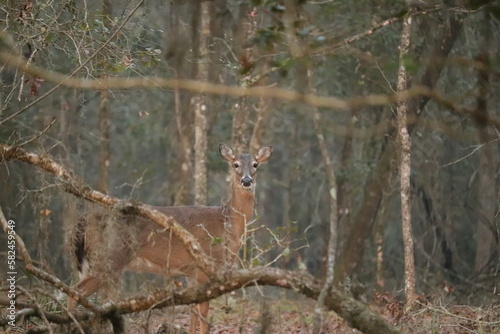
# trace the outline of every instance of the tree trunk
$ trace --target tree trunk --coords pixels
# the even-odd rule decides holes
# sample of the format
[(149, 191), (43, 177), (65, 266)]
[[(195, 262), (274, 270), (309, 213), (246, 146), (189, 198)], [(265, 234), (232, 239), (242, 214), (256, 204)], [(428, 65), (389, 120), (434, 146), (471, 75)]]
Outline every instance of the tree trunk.
[[(242, 1), (239, 11), (242, 27), (241, 31), (237, 34), (236, 39), (239, 43), (236, 47), (241, 49), (239, 55), (239, 68), (238, 85), (244, 87), (248, 87), (252, 85), (252, 80), (254, 75), (253, 68), (255, 48), (251, 42), (255, 36), (256, 30), (256, 25), (255, 16), (251, 16), (251, 9), (249, 5)], [(235, 151), (238, 152), (247, 151), (250, 145), (251, 137), (250, 117), (251, 111), (251, 100), (245, 96), (238, 99), (233, 108), (232, 135), (232, 144)]]
[(98, 189), (106, 194), (108, 190), (109, 175), (110, 153), (109, 112), (109, 92), (106, 90), (101, 90), (101, 97), (99, 115), (99, 127), (100, 143), (99, 166), (99, 174)]
[(478, 201), (477, 206), (478, 219), (476, 227), (476, 245), (475, 266), (474, 271), (478, 274), (486, 274), (489, 266), (491, 262), (498, 258), (497, 248), (498, 236), (495, 238), (499, 227), (495, 225), (495, 213), (497, 197), (495, 175), (498, 169), (494, 158), (496, 153), (491, 142), (494, 138), (487, 123), (488, 113), (488, 97), (491, 93), (490, 78), (490, 72), (487, 67), (490, 62), (489, 56), (490, 40), (490, 31), (489, 12), (485, 10), (485, 21), (483, 26), (484, 36), (482, 50), (477, 59), (478, 63), (482, 64), (477, 73), (478, 83), (478, 89), (477, 106), (475, 118), (478, 129), (479, 140), (483, 148), (478, 151), (479, 157), (479, 161), (477, 189), (477, 197)]
[[(98, 121), (99, 122), (98, 127), (100, 138), (99, 168), (99, 174), (98, 189), (107, 194), (109, 179), (110, 151), (110, 136), (109, 101), (109, 90), (103, 89), (100, 96), (100, 105)], [(106, 28), (110, 29), (110, 25), (112, 12), (112, 7), (109, 0), (103, 0), (102, 4), (103, 18), (103, 23)]]
[[(337, 183), (333, 164), (323, 132), (321, 116), (320, 110), (316, 107), (312, 107), (308, 109), (311, 113), (315, 132), (321, 154), (322, 159), (328, 184), (328, 195), (330, 209), (329, 230), (329, 237), (324, 284), (318, 297), (315, 309), (315, 315), (314, 332), (319, 333), (321, 329), (322, 320), (321, 311), (325, 303), (326, 297), (333, 285), (334, 279), (334, 268), (336, 260), (338, 220), (337, 197)], [(294, 25), (295, 18), (300, 16), (300, 8), (296, 0), (286, 0), (285, 25), (285, 30), (289, 44), (290, 52), (292, 58), (298, 59), (297, 84), (296, 90), (305, 89), (305, 93), (317, 94), (312, 63), (312, 59), (308, 59), (308, 47), (306, 43), (300, 43), (296, 38), (296, 33)], [(305, 78), (300, 76), (305, 74)]]
[[(184, 205), (188, 204), (188, 191), (192, 182), (193, 168), (191, 158), (192, 145), (191, 130), (193, 120), (190, 108), (190, 99), (188, 94), (175, 87), (174, 93), (175, 126), (178, 137), (178, 144), (176, 148), (178, 160), (178, 162), (172, 165), (171, 179), (176, 180), (172, 186), (166, 189), (168, 195), (174, 194), (172, 201), (174, 206)], [(180, 6), (195, 6), (195, 4), (184, 4), (174, 1), (171, 5), (170, 18), (169, 16), (170, 26), (169, 31), (166, 35), (166, 45), (165, 60), (172, 66), (176, 79), (185, 79), (190, 78), (192, 68), (187, 66), (185, 59), (189, 44), (183, 42), (188, 38), (188, 33), (182, 29), (181, 14)], [(198, 18), (198, 10), (195, 9), (190, 12)], [(192, 41), (196, 40), (193, 36)], [(194, 34), (198, 33), (193, 31)]]
[[(405, 284), (406, 308), (408, 310), (412, 308), (416, 300), (415, 285), (414, 243), (413, 242), (411, 218), (410, 187), (411, 163), (411, 140), (407, 125), (407, 101), (402, 101), (397, 104), (397, 119), (399, 154), (399, 164), (400, 180), (402, 228), (404, 248)], [(397, 83), (397, 91), (401, 92), (407, 89), (409, 80), (404, 58), (408, 54), (410, 45), (411, 19), (410, 12), (404, 17), (400, 44), (399, 65)]]
[[(194, 147), (195, 154), (194, 169), (195, 193), (195, 205), (207, 205), (207, 173), (206, 162), (207, 140), (207, 100), (206, 95), (197, 95), (192, 97), (191, 101), (191, 105), (194, 110), (195, 140)], [(208, 40), (210, 33), (210, 7), (211, 2), (205, 1), (200, 4), (201, 8), (200, 17), (199, 47), (198, 45), (199, 54), (197, 68), (196, 80), (203, 82), (208, 82), (209, 59), (208, 52)]]

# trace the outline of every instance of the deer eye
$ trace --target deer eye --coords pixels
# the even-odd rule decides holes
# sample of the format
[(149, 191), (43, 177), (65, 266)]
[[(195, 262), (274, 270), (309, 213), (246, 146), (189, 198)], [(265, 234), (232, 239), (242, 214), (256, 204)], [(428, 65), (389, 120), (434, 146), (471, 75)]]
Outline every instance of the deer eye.
[(254, 163), (253, 166), (253, 168), (257, 168), (258, 167), (258, 163)]
[(234, 163), (233, 166), (235, 168), (239, 168), (240, 166), (240, 164), (238, 163)]

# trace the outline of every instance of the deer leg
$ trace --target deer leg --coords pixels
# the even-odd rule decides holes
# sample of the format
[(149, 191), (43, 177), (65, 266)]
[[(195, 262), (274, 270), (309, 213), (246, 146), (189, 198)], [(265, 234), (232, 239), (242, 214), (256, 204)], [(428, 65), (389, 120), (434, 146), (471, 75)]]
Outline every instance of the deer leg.
[(208, 334), (209, 332), (208, 314), (209, 308), (209, 302), (207, 301), (197, 305), (198, 307), (200, 326), (200, 334)]
[[(207, 301), (195, 305), (192, 309), (191, 321), (190, 326), (189, 334), (195, 334), (199, 322), (200, 328), (200, 334), (208, 334), (209, 331), (208, 320), (209, 302)], [(208, 281), (208, 277), (204, 273), (199, 270), (196, 270), (193, 276), (194, 280), (189, 280), (188, 287), (196, 281), (199, 285), (203, 285)]]
[[(95, 277), (90, 275), (86, 275), (83, 279), (78, 282), (75, 287), (78, 293), (82, 296), (87, 297), (98, 290), (101, 286), (101, 281)], [(71, 311), (75, 309), (77, 305), (77, 301), (73, 298), (68, 296), (67, 303), (67, 308)]]
[(197, 315), (198, 309), (197, 311), (198, 304), (192, 308), (191, 320), (190, 323), (189, 334), (196, 334), (196, 330), (198, 323), (198, 313)]
[(190, 328), (189, 334), (195, 334), (198, 322), (200, 326), (200, 334), (208, 334), (209, 327), (208, 324), (208, 319), (209, 303), (208, 301), (196, 305), (193, 307), (191, 319)]

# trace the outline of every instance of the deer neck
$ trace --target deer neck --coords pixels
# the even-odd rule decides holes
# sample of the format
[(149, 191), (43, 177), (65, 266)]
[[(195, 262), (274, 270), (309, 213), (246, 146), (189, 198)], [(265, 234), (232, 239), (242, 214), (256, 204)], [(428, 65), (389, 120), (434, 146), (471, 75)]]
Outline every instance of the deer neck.
[(247, 224), (252, 220), (254, 211), (255, 194), (253, 189), (251, 190), (246, 190), (241, 188), (237, 185), (232, 184), (232, 190), (231, 197), (228, 204), (229, 214), (231, 225), (231, 229), (235, 236), (239, 239), (244, 232), (246, 223)]

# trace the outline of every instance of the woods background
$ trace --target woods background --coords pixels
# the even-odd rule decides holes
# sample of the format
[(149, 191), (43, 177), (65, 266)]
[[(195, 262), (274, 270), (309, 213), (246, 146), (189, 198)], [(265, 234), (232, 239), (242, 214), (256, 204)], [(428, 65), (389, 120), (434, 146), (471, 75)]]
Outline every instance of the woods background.
[[(374, 301), (377, 292), (387, 291), (402, 300), (405, 279), (396, 113), (398, 71), (403, 63), (407, 76), (407, 127), (411, 140), (411, 181), (409, 190), (417, 293), (430, 300), (471, 305), (499, 305), (500, 165), (499, 127), (500, 123), (500, 5), (499, 1), (292, 1), (110, 1), (5, 1), (0, 6), (0, 51), (4, 56), (0, 62), (0, 143), (50, 157), (93, 188), (117, 197), (155, 205), (221, 204), (227, 196), (227, 165), (217, 155), (218, 142), (229, 142), (237, 152), (254, 151), (261, 145), (273, 145), (273, 159), (259, 171), (255, 227), (265, 225), (249, 240), (246, 266), (271, 265), (323, 277), (327, 271), (328, 247), (332, 221), (335, 225), (334, 285), (364, 301)], [(67, 234), (86, 205), (83, 199), (65, 193), (57, 179), (28, 164), (3, 161), (0, 167), (0, 205), (6, 217), (16, 222), (16, 230), (38, 265), (70, 285), (73, 268), (66, 244)], [(100, 89), (86, 89), (83, 81), (67, 83), (39, 72), (24, 73), (7, 59), (21, 58), (31, 66), (81, 79), (102, 80), (153, 77), (197, 81), (242, 88), (204, 94), (204, 87), (148, 81), (129, 89), (114, 85)], [(409, 52), (401, 57), (402, 22), (411, 16)], [(159, 278), (131, 275), (126, 277), (126, 289), (142, 290), (146, 281)], [(18, 280), (20, 285), (37, 285), (30, 276)], [(299, 92), (286, 97), (274, 88)], [(244, 89), (263, 88), (245, 96)], [(7, 235), (1, 235), (3, 253)], [(315, 95), (332, 99), (314, 100)]]

